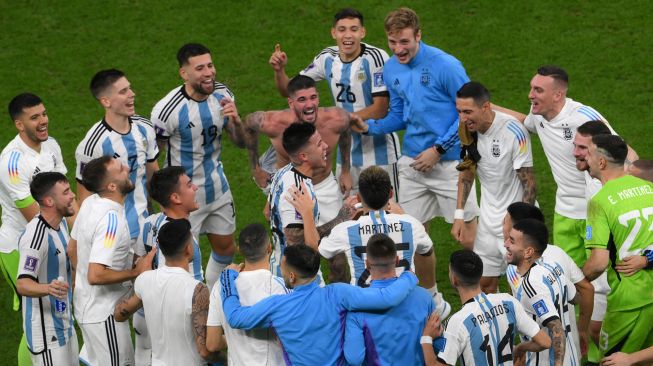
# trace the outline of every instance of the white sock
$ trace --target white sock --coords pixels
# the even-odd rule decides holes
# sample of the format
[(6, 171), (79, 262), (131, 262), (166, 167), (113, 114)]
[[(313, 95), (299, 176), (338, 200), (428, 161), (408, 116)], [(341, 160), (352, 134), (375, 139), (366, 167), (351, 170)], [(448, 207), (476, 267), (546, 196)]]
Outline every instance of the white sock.
[(210, 292), (217, 281), (219, 277), (222, 272), (233, 260), (233, 256), (221, 256), (216, 254), (212, 252), (209, 258), (205, 273), (206, 282)]

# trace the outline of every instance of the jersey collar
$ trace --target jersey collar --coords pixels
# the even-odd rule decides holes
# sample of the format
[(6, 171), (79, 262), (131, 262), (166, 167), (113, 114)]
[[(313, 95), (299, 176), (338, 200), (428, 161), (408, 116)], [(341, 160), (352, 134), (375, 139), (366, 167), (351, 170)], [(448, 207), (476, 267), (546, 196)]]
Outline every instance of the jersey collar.
[(355, 58), (350, 61), (345, 62), (345, 60), (344, 62), (338, 53), (338, 58), (340, 59), (341, 63), (346, 64), (351, 64), (363, 55), (366, 49), (366, 44), (361, 42), (361, 48), (360, 52)]
[(129, 127), (129, 131), (125, 133), (121, 133), (117, 131), (114, 130), (109, 124), (103, 116), (101, 123), (105, 128), (111, 132), (115, 132), (117, 134), (125, 136), (130, 134), (131, 132), (133, 121), (131, 117), (128, 117)]

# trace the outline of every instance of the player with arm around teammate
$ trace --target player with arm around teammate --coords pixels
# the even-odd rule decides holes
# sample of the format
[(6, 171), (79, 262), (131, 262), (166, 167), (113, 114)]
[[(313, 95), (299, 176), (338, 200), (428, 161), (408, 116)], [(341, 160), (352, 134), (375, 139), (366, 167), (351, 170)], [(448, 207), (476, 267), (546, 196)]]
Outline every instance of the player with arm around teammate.
[[(420, 341), (427, 365), (455, 365), (459, 358), (464, 365), (511, 365), (514, 359), (514, 364), (524, 364), (517, 362), (525, 352), (543, 350), (551, 347), (551, 339), (526, 312), (518, 300), (507, 294), (486, 294), (481, 291), (480, 282), (483, 271), (481, 258), (471, 250), (463, 249), (452, 253), (449, 262), (449, 278), (453, 287), (458, 291), (463, 308), (451, 316), (445, 329), (441, 328), (440, 319), (436, 314), (432, 314), (429, 318)], [(518, 346), (514, 346), (514, 338), (517, 333), (527, 336), (529, 340), (521, 342)]]
[(67, 253), (68, 242), (70, 238), (65, 218), (74, 215), (74, 195), (65, 176), (58, 172), (43, 172), (36, 175), (30, 185), (31, 195), (39, 205), (39, 214), (29, 222), (19, 241), (20, 256), (17, 289), (22, 296), (23, 326), (32, 360), (32, 365), (79, 365), (77, 335), (73, 326), (72, 307), (72, 277), (71, 268)]
[(234, 94), (224, 85), (215, 81), (215, 68), (210, 51), (205, 45), (190, 43), (182, 46), (177, 53), (177, 60), (179, 64), (179, 74), (184, 81), (183, 86), (175, 88), (156, 104), (152, 111), (152, 119), (159, 144), (167, 150), (166, 166), (181, 166), (198, 188), (197, 197), (200, 208), (191, 214), (190, 219), (193, 229), (193, 236), (199, 241), (199, 234), (206, 233), (212, 249), (205, 272), (207, 284), (211, 289), (220, 273), (232, 261), (235, 250), (233, 235), (235, 228), (235, 210), (232, 194), (225, 175), (221, 158), (222, 147), (221, 138), (224, 130), (237, 147), (245, 147), (243, 127), (236, 107)]

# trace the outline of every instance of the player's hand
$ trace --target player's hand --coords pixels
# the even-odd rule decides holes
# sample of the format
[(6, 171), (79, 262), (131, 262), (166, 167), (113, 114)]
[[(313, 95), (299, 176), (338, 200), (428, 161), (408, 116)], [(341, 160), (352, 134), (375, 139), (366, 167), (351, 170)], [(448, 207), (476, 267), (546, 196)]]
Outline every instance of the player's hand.
[(50, 282), (48, 286), (48, 294), (59, 299), (65, 300), (67, 296), (67, 293), (69, 286), (66, 282), (62, 281), (59, 281), (55, 279)]
[(587, 331), (583, 332), (584, 331), (579, 331), (579, 339), (580, 347), (581, 357), (583, 357), (587, 356), (589, 340), (589, 334)]
[(229, 269), (234, 270), (237, 272), (241, 272), (244, 268), (245, 264), (243, 263), (240, 264), (232, 263), (225, 267), (225, 270)]
[(257, 186), (262, 189), (265, 189), (272, 179), (272, 175), (264, 170), (259, 166), (256, 167), (256, 168), (252, 170), (252, 177), (254, 180)]
[(440, 161), (440, 155), (434, 148), (430, 147), (416, 156), (414, 161), (409, 165), (414, 169), (420, 172), (429, 172), (433, 167), (436, 164)]
[(341, 193), (345, 196), (343, 197), (349, 197), (351, 190), (353, 186), (353, 180), (349, 171), (344, 172), (346, 171), (343, 170), (340, 175), (339, 180), (339, 184)]
[(513, 349), (513, 365), (516, 366), (521, 366), (525, 365), (526, 357), (526, 353), (523, 349), (523, 348), (518, 345)]
[(152, 270), (152, 266), (155, 253), (157, 252), (158, 248), (157, 246), (153, 246), (151, 250), (144, 256), (140, 257), (136, 260), (134, 268), (138, 275), (148, 270)]
[(390, 199), (386, 207), (386, 211), (390, 213), (402, 215), (406, 213), (405, 212), (401, 206), (396, 202), (392, 199)]
[(363, 212), (362, 208), (356, 208), (357, 203), (359, 202), (357, 196), (349, 196), (344, 199), (342, 207), (341, 207), (337, 216), (343, 220), (343, 221), (352, 220), (360, 216)]
[(240, 117), (235, 103), (230, 99), (226, 97), (220, 100), (220, 104), (222, 108), (224, 117), (228, 117), (230, 121), (238, 123), (240, 122)]
[(284, 70), (287, 63), (287, 56), (285, 52), (281, 51), (280, 44), (275, 44), (275, 50), (272, 54), (269, 60), (269, 63), (272, 67), (274, 71), (278, 72)]
[(454, 239), (455, 240), (460, 244), (462, 244), (463, 235), (463, 231), (465, 227), (465, 223), (464, 220), (460, 219), (455, 219), (453, 225), (452, 224), (451, 234)]
[(299, 213), (302, 217), (306, 217), (312, 215), (314, 209), (315, 203), (312, 198), (310, 193), (307, 188), (303, 180), (298, 188), (296, 185), (291, 186), (286, 193), (285, 198)]
[(369, 127), (367, 123), (359, 116), (353, 113), (350, 113), (350, 124), (352, 131), (359, 133), (367, 133), (369, 129)]
[(616, 270), (626, 276), (630, 276), (636, 273), (640, 270), (646, 267), (647, 263), (647, 257), (640, 255), (635, 255), (624, 258), (622, 262), (618, 263), (615, 267)]
[(616, 352), (611, 355), (604, 358), (601, 362), (601, 366), (629, 366), (633, 364), (632, 359), (630, 355), (622, 352)]
[(267, 200), (263, 210), (263, 213), (266, 219), (266, 221), (270, 222), (270, 204)]
[(440, 316), (436, 312), (432, 312), (429, 316), (426, 324), (423, 330), (423, 334), (422, 335), (426, 336), (430, 336), (434, 339), (440, 337), (443, 332), (443, 328), (441, 323)]

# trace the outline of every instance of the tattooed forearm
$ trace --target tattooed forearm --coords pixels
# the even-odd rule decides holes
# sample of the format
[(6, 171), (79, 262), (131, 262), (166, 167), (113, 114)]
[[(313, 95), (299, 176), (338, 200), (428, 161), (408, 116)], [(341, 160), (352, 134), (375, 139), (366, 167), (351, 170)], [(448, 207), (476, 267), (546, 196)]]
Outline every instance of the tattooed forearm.
[(535, 180), (533, 167), (523, 167), (516, 170), (517, 176), (521, 183), (524, 190), (522, 201), (527, 203), (534, 204), (536, 197), (536, 184)]
[(126, 295), (120, 299), (114, 310), (114, 316), (116, 320), (120, 322), (128, 320), (130, 316), (142, 307), (142, 302), (140, 298), (139, 298), (131, 292)]
[(330, 269), (329, 278), (330, 283), (340, 282), (345, 283), (350, 283), (351, 275), (349, 270), (346, 255), (343, 253), (341, 253), (328, 260)]
[(337, 216), (332, 220), (316, 228), (318, 232), (320, 238), (322, 238), (329, 235), (332, 229), (337, 225), (345, 221), (350, 220), (356, 211), (355, 207), (346, 204), (341, 207)]
[(244, 123), (245, 125), (244, 129), (245, 131), (245, 146), (248, 152), (250, 166), (253, 170), (259, 166), (258, 145), (258, 132), (262, 121), (264, 117), (264, 112), (257, 112), (247, 115)]
[(340, 150), (341, 158), (341, 165), (343, 171), (349, 171), (350, 169), (351, 140), (351, 135), (349, 127), (349, 115), (347, 112), (347, 121), (346, 128), (340, 133), (338, 145)]
[(208, 350), (206, 348), (206, 334), (207, 330), (206, 325), (208, 315), (209, 301), (209, 294), (208, 289), (204, 283), (198, 283), (195, 288), (192, 298), (192, 306), (191, 319), (193, 331), (195, 337), (196, 345), (200, 354), (204, 357), (209, 354)]
[(467, 200), (471, 191), (474, 181), (475, 177), (473, 173), (469, 170), (464, 171), (460, 172), (460, 181), (462, 188), (462, 206), (464, 207)]
[(552, 347), (554, 352), (554, 365), (559, 366), (563, 364), (565, 352), (565, 344), (566, 342), (565, 333), (561, 323), (560, 319), (554, 319), (556, 320), (549, 321), (546, 326), (550, 331), (552, 343)]

